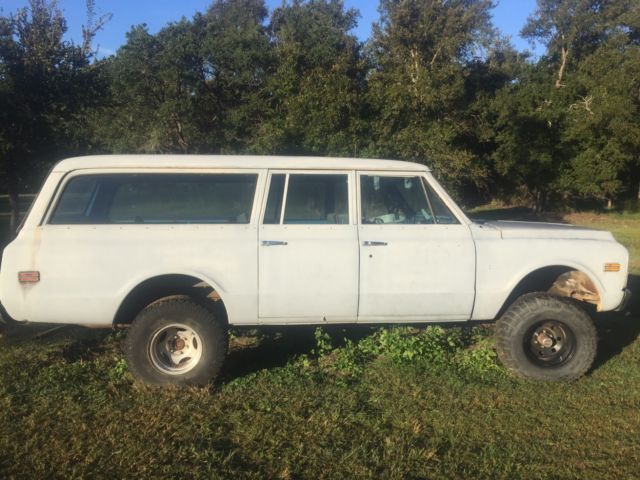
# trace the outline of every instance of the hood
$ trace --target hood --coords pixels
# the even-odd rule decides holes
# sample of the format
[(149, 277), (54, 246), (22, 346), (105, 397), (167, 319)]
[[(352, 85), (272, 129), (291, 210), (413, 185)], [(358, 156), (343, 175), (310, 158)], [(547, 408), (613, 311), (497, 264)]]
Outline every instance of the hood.
[(610, 232), (586, 228), (568, 224), (535, 222), (505, 221), (476, 221), (481, 225), (499, 230), (502, 238), (506, 239), (511, 238), (518, 238), (523, 239), (530, 238), (540, 239), (544, 238), (553, 239), (574, 239), (597, 240), (614, 240), (613, 236)]

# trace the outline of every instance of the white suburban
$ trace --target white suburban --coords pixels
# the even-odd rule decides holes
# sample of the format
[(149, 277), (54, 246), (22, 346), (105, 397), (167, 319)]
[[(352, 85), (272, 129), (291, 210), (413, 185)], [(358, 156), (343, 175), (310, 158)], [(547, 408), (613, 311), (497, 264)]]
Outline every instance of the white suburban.
[(0, 278), (0, 301), (6, 316), (18, 321), (76, 324), (98, 327), (129, 327), (124, 347), (131, 370), (139, 379), (152, 384), (204, 384), (216, 376), (227, 352), (227, 326), (357, 323), (398, 323), (496, 321), (496, 347), (505, 366), (523, 375), (540, 379), (574, 379), (586, 372), (594, 359), (597, 341), (589, 310), (605, 311), (620, 308), (626, 295), (628, 252), (610, 233), (560, 224), (509, 222), (473, 222), (459, 209), (424, 165), (397, 161), (336, 158), (246, 156), (122, 156), (73, 157), (55, 165), (15, 238), (3, 251)]

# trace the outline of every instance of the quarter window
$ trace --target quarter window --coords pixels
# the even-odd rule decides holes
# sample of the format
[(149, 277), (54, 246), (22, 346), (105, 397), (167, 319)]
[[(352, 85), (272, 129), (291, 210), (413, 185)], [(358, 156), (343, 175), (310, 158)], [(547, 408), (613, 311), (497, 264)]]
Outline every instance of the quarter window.
[(95, 176), (84, 176), (72, 179), (68, 184), (57, 206), (54, 218), (59, 221), (55, 223), (86, 223), (90, 213), (92, 205), (95, 201), (95, 196), (98, 190), (97, 186), (98, 182)]
[(190, 223), (217, 224), (249, 224), (258, 175), (252, 174), (129, 174), (124, 175), (91, 175), (75, 177), (69, 181), (51, 219), (51, 224), (133, 224), (186, 224)]
[(442, 200), (424, 178), (423, 181), (435, 218), (437, 224), (459, 224), (459, 222), (448, 207), (445, 204)]

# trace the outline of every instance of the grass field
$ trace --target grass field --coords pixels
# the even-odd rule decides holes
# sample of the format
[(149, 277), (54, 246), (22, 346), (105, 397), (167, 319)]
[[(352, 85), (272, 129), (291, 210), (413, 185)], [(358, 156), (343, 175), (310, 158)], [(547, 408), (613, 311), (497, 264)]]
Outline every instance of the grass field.
[[(222, 380), (207, 390), (154, 390), (135, 384), (126, 369), (120, 348), (123, 333), (92, 331), (69, 327), (34, 338), (39, 329), (12, 329), (0, 342), (0, 478), (81, 477), (296, 478), (626, 478), (640, 478), (640, 310), (636, 301), (630, 314), (605, 314), (596, 318), (600, 334), (600, 353), (592, 373), (573, 384), (546, 384), (511, 378), (496, 362), (489, 328), (432, 328), (419, 332), (408, 329), (375, 330), (359, 327), (322, 332), (303, 328), (236, 333)], [(573, 214), (564, 218), (573, 223), (612, 230), (618, 239), (630, 248), (634, 275), (640, 272), (640, 215), (604, 214)], [(510, 217), (518, 212), (481, 212), (477, 216)], [(632, 276), (632, 286), (640, 296), (640, 276)]]

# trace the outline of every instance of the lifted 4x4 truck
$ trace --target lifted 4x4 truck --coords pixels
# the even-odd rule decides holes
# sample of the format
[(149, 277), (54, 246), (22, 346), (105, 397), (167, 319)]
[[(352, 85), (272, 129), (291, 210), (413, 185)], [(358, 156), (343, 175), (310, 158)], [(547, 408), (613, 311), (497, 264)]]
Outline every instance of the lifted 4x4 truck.
[(217, 375), (227, 354), (229, 326), (360, 324), (496, 321), (496, 346), (504, 366), (526, 377), (545, 380), (574, 380), (588, 371), (596, 355), (597, 335), (589, 312), (620, 309), (627, 297), (628, 252), (610, 233), (560, 224), (508, 222), (474, 222), (468, 219), (423, 165), (397, 161), (336, 158), (205, 156), (96, 156), (63, 160), (53, 168), (16, 237), (4, 250), (0, 275), (0, 299), (5, 315), (17, 321), (75, 324), (97, 327), (129, 327), (124, 348), (130, 369), (137, 378), (149, 384), (204, 385)]

